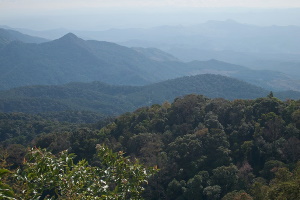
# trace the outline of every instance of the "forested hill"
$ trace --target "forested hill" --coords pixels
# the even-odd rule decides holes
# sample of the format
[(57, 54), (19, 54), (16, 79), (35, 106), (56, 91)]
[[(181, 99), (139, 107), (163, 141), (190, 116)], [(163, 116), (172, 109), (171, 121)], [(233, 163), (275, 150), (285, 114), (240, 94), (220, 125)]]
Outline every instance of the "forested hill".
[[(171, 104), (166, 102), (161, 105), (156, 104), (148, 107), (141, 108), (131, 113), (127, 113), (118, 117), (111, 123), (104, 127), (87, 125), (80, 126), (72, 124), (54, 122), (40, 117), (14, 113), (10, 114), (0, 113), (1, 124), (0, 135), (0, 155), (7, 159), (1, 163), (11, 170), (19, 169), (26, 173), (27, 163), (33, 161), (24, 159), (27, 146), (34, 146), (44, 148), (58, 156), (59, 161), (65, 160), (59, 152), (68, 148), (68, 153), (76, 153), (75, 163), (82, 159), (88, 160), (91, 166), (102, 166), (102, 161), (97, 157), (96, 144), (105, 144), (115, 152), (129, 156), (134, 160), (138, 158), (141, 164), (159, 169), (159, 173), (147, 180), (146, 189), (143, 193), (143, 198), (149, 200), (195, 200), (199, 199), (208, 200), (226, 200), (241, 199), (250, 200), (254, 199), (265, 200), (299, 199), (300, 195), (299, 187), (300, 173), (300, 106), (300, 100), (281, 101), (271, 96), (252, 100), (240, 100), (210, 99), (200, 95), (188, 95), (177, 99)], [(65, 183), (62, 187), (55, 181), (59, 175), (71, 170), (55, 170), (57, 166), (53, 155), (50, 160), (55, 168), (45, 167), (40, 170), (32, 171), (28, 177), (47, 177), (23, 185), (13, 179), (0, 179), (5, 183), (10, 184), (18, 196), (23, 196), (19, 189), (35, 184), (33, 190), (37, 189), (36, 184), (43, 182), (38, 189), (41, 195), (47, 192), (54, 197), (55, 193), (49, 193), (49, 188), (64, 192)], [(88, 164), (84, 160), (84, 166), (71, 168), (76, 176), (83, 173), (82, 168)], [(68, 195), (72, 196), (74, 189), (72, 180), (64, 179), (62, 183), (69, 182), (73, 186), (68, 188)], [(45, 161), (33, 166), (46, 166)], [(117, 173), (126, 173), (123, 168)], [(143, 171), (134, 171), (143, 175)], [(85, 195), (91, 195), (89, 190)], [(97, 190), (92, 186), (92, 191)]]
[[(139, 107), (151, 105), (156, 103), (160, 104), (166, 101), (172, 102), (177, 97), (193, 93), (200, 94), (213, 98), (238, 99), (251, 99), (268, 96), (269, 92), (263, 89), (235, 79), (219, 75), (204, 74), (195, 76), (183, 77), (145, 86), (113, 86), (98, 82), (88, 83), (74, 83), (58, 86), (34, 86), (22, 87), (0, 92), (0, 111), (5, 112), (23, 112), (32, 113), (49, 112), (71, 110), (85, 110), (99, 112), (108, 115), (117, 115), (125, 112), (132, 111)], [(283, 99), (291, 98), (296, 99), (300, 98), (300, 92), (288, 92), (282, 93), (278, 92), (273, 94)]]
[(116, 119), (114, 123), (101, 130), (100, 134), (110, 138), (110, 145), (117, 151), (123, 150), (129, 155), (140, 159), (150, 166), (157, 165), (160, 169), (159, 175), (153, 179), (149, 186), (146, 195), (147, 199), (173, 199), (177, 200), (216, 199), (230, 200), (235, 199), (296, 199), (300, 198), (299, 187), (299, 174), (300, 164), (293, 174), (288, 170), (293, 170), (300, 158), (300, 111), (300, 101), (287, 101), (283, 102), (273, 97), (250, 100), (239, 100), (229, 101), (222, 99), (208, 99), (202, 96), (194, 95), (189, 95), (182, 98), (178, 98), (171, 104), (156, 105), (123, 115)]

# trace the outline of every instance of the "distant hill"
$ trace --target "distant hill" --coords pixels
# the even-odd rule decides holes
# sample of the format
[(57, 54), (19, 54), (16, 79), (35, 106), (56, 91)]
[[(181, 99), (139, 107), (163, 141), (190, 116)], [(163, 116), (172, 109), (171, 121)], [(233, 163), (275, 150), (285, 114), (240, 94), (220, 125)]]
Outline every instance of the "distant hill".
[(30, 36), (25, 34), (23, 34), (17, 31), (1, 28), (0, 29), (0, 47), (13, 41), (20, 41), (26, 43), (41, 43), (49, 41), (43, 38)]
[(231, 64), (224, 62), (216, 60), (211, 60), (207, 61), (193, 61), (187, 63), (188, 69), (190, 75), (210, 73), (211, 74), (218, 74), (227, 76), (239, 79), (263, 88), (269, 90), (281, 91), (284, 90), (293, 90), (300, 91), (300, 81), (294, 80), (293, 81), (292, 77), (281, 72), (269, 70), (254, 70), (238, 65)]
[(172, 65), (155, 61), (132, 49), (112, 43), (95, 41), (86, 41), (79, 38), (73, 34), (69, 33), (63, 37), (53, 41), (40, 44), (30, 44), (18, 42), (14, 42), (10, 43), (0, 50), (0, 88), (4, 89), (14, 87), (27, 85), (46, 84), (61, 84), (75, 81), (80, 82), (101, 81), (112, 84), (143, 85), (180, 76), (181, 73)]
[[(263, 89), (235, 79), (218, 75), (205, 74), (195, 76), (183, 77), (145, 86), (113, 86), (98, 82), (88, 83), (74, 83), (58, 86), (34, 86), (22, 87), (0, 92), (0, 112), (24, 112), (29, 113), (52, 112), (56, 112), (68, 110), (85, 110), (99, 112), (108, 115), (116, 115), (137, 109), (138, 107), (151, 105), (157, 103), (162, 103), (165, 101), (173, 101), (174, 98), (188, 94), (200, 94), (214, 98), (219, 97), (229, 99), (252, 99), (267, 96), (269, 92)], [(282, 93), (280, 97), (283, 99), (290, 98), (288, 93)], [(294, 92), (292, 98), (300, 98), (300, 92)]]
[(293, 80), (285, 74), (272, 71), (259, 71), (253, 70), (240, 66), (214, 60), (206, 61), (196, 61), (188, 63), (181, 62), (173, 56), (157, 49), (149, 48), (128, 48), (114, 43), (88, 40), (84, 40), (71, 33), (70, 33), (58, 39), (40, 44), (26, 43), (18, 41), (13, 41), (0, 48), (0, 89), (7, 89), (20, 86), (39, 85), (57, 85), (72, 82), (86, 82), (99, 81), (115, 85), (145, 85), (174, 78), (190, 75), (204, 74), (208, 73), (224, 75), (237, 78), (265, 88), (268, 90), (296, 90), (300, 91), (300, 83)]
[(148, 96), (153, 103), (160, 103), (166, 100), (171, 101), (176, 97), (185, 95), (193, 93), (197, 94), (201, 94), (211, 98), (223, 98), (231, 100), (236, 99), (252, 99), (265, 96), (269, 92), (261, 88), (236, 79), (223, 76), (219, 75), (207, 74), (200, 74), (202, 75), (190, 76), (182, 77), (158, 83), (147, 86), (145, 86), (141, 96), (145, 98), (144, 102)]

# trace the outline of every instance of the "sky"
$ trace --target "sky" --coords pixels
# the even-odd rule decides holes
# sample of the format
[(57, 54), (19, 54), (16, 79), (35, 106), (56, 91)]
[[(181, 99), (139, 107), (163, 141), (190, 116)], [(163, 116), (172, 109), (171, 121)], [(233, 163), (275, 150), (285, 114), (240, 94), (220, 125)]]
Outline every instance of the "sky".
[(142, 6), (149, 7), (164, 7), (168, 6), (181, 7), (183, 6), (188, 7), (257, 7), (255, 8), (262, 7), (266, 8), (275, 7), (280, 8), (284, 7), (288, 8), (293, 7), (300, 7), (300, 0), (0, 0), (0, 4), (2, 8), (19, 9), (27, 9), (31, 10), (42, 9), (48, 10), (59, 9), (74, 9), (81, 8), (110, 7), (138, 7)]
[(232, 19), (240, 22), (261, 25), (300, 25), (300, 6), (300, 0), (0, 0), (0, 25), (5, 25), (17, 28), (25, 28), (37, 30), (41, 30), (61, 28), (84, 30), (100, 30), (112, 28), (144, 28), (163, 25), (188, 25), (202, 23), (208, 20), (223, 20)]

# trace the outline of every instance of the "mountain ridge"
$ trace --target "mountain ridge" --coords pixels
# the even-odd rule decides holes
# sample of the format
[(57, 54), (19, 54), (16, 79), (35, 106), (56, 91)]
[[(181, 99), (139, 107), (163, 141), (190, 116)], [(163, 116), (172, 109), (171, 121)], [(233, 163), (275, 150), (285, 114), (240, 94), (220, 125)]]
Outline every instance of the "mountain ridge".
[[(102, 113), (108, 115), (117, 115), (134, 110), (143, 106), (149, 106), (153, 104), (160, 104), (166, 101), (172, 102), (174, 98), (190, 94), (201, 94), (211, 98), (225, 98), (230, 100), (237, 99), (253, 99), (266, 96), (270, 93), (268, 91), (240, 80), (219, 75), (206, 74), (182, 77), (144, 86), (123, 86), (109, 85), (105, 83), (98, 82), (86, 83), (71, 83), (63, 85), (51, 86), (30, 86), (17, 88), (4, 91), (0, 91), (0, 111), (5, 112), (25, 112), (29, 113), (50, 112), (58, 112), (68, 110), (84, 110)], [(290, 92), (280, 93), (274, 92), (275, 96), (279, 95), (281, 99), (294, 98), (300, 98), (300, 92)]]
[[(39, 84), (44, 85), (62, 84), (70, 82), (82, 82), (101, 81), (109, 84), (126, 85), (145, 85), (183, 76), (210, 73), (224, 75), (240, 79), (265, 88), (269, 90), (296, 90), (300, 91), (300, 83), (294, 81), (289, 77), (283, 74), (276, 72), (261, 73), (262, 71), (251, 70), (241, 66), (214, 60), (206, 61), (196, 61), (187, 63), (181, 62), (171, 55), (156, 49), (130, 48), (113, 43), (104, 41), (84, 40), (71, 33), (69, 33), (58, 39), (52, 41), (39, 44), (32, 44), (13, 41), (0, 49), (0, 89), (7, 89), (20, 86), (33, 85)], [(264, 76), (268, 76), (268, 80), (264, 80)]]

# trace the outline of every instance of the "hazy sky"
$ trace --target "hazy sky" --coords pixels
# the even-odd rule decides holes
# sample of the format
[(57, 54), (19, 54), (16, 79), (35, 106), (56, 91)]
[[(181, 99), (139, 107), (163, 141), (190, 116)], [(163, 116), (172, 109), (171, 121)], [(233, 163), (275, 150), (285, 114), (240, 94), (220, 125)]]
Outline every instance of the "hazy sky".
[(300, 25), (300, 13), (298, 8), (300, 8), (300, 0), (0, 0), (0, 25), (6, 25), (14, 27), (37, 29), (37, 30), (58, 28), (79, 29), (86, 29), (93, 30), (111, 28), (148, 27), (162, 25), (174, 25), (197, 24), (209, 19), (218, 20), (232, 19), (246, 23), (269, 25), (275, 24), (280, 25)]
[(26, 9), (34, 10), (37, 9), (66, 9), (88, 7), (92, 8), (105, 6), (112, 7), (119, 7), (154, 6), (174, 6), (203, 7), (269, 7), (300, 7), (300, 0), (0, 0), (1, 8), (5, 10), (5, 8), (12, 9)]

